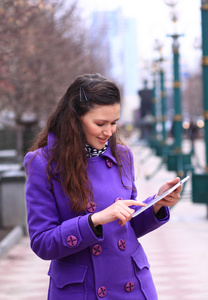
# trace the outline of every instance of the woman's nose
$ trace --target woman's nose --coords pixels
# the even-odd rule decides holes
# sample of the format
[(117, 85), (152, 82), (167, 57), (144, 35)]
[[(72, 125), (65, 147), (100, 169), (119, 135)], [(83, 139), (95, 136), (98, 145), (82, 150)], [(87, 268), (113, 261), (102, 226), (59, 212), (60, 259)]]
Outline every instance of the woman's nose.
[(111, 127), (108, 128), (103, 131), (103, 134), (107, 136), (112, 136), (112, 131)]

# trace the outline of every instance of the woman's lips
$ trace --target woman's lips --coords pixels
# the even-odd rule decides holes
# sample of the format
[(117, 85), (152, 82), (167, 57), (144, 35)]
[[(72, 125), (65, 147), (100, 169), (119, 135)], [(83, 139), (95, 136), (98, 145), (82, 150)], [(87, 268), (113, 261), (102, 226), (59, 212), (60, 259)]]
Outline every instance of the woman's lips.
[(108, 139), (109, 138), (102, 138), (98, 137), (99, 141), (102, 143), (106, 143)]

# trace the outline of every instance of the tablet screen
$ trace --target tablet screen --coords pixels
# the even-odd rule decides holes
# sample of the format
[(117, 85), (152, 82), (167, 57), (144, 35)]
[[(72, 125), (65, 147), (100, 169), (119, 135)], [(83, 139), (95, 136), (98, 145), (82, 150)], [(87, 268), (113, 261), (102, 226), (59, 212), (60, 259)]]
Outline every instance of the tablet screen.
[[(181, 185), (186, 182), (189, 178), (189, 176), (187, 176), (181, 180), (175, 185), (166, 191), (161, 195), (156, 197), (157, 198), (153, 198), (150, 202), (148, 201), (146, 206), (144, 207), (140, 207), (137, 211), (136, 210), (132, 216), (132, 218), (136, 216), (144, 211), (154, 204), (156, 203), (165, 197), (169, 194), (171, 193)], [(143, 203), (147, 203), (145, 201), (147, 200), (144, 200)]]

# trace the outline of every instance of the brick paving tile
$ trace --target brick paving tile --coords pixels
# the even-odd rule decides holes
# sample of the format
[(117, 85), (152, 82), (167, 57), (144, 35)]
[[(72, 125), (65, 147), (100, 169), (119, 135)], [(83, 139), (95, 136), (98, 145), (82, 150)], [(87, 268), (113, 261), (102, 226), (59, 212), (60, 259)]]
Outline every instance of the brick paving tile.
[[(205, 204), (193, 204), (191, 201), (191, 178), (186, 185), (181, 199), (178, 204), (171, 209), (171, 220), (166, 224), (157, 230), (141, 238), (140, 241), (144, 248), (151, 265), (151, 270), (158, 294), (159, 300), (208, 300), (208, 219), (206, 218), (207, 208)], [(148, 159), (146, 159), (145, 163), (141, 163), (141, 156), (144, 157), (150, 153), (150, 149), (143, 147), (135, 147), (134, 150), (136, 165), (138, 195), (138, 199), (141, 200), (152, 194), (156, 193), (162, 182), (164, 182), (175, 177), (175, 172), (168, 172), (165, 166), (161, 167), (158, 173), (149, 180), (145, 180), (145, 177), (153, 172), (160, 163), (160, 158), (150, 154)], [(198, 156), (201, 160), (200, 162), (203, 166), (203, 153), (201, 153), (203, 148), (201, 142), (197, 141), (196, 146)]]
[(186, 219), (178, 218), (177, 214), (180, 209), (188, 214), (190, 209), (192, 209), (193, 204), (180, 202), (171, 212), (171, 219), (169, 223), (157, 230), (141, 238), (141, 242), (146, 252), (151, 265), (151, 269), (158, 293), (159, 300), (166, 300), (170, 299), (175, 300), (179, 299), (182, 300), (190, 299), (199, 300), (208, 300), (208, 255), (207, 251), (208, 243), (208, 222), (205, 218), (204, 211), (198, 204), (195, 208), (196, 213), (199, 218), (201, 213), (201, 219), (196, 218), (191, 221)]
[(49, 263), (48, 261), (44, 261), (38, 258), (31, 250), (29, 244), (29, 237), (23, 237), (18, 244), (17, 244), (11, 249), (8, 252), (5, 256), (0, 259), (0, 300), (36, 300), (47, 299), (48, 278), (47, 274)]

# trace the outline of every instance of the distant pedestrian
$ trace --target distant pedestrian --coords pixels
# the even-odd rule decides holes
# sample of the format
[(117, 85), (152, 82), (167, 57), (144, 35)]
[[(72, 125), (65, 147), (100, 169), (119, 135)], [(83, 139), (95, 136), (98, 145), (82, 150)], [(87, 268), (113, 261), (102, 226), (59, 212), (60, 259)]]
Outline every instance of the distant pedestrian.
[(196, 123), (192, 120), (191, 119), (189, 130), (189, 134), (192, 146), (192, 151), (194, 151), (194, 144), (196, 137), (197, 139), (198, 133), (198, 128)]
[[(48, 300), (94, 300), (102, 298), (113, 300), (120, 299), (124, 300), (139, 299), (157, 300), (157, 296), (146, 256), (138, 238), (159, 227), (169, 220), (169, 213), (168, 206), (174, 205), (180, 197), (181, 187), (134, 218), (131, 215), (144, 204), (136, 202), (137, 192), (134, 180), (134, 173), (133, 156), (131, 150), (121, 142), (117, 134), (117, 125), (120, 115), (120, 94), (116, 84), (97, 74), (79, 76), (70, 86), (49, 118), (47, 125), (39, 135), (37, 141), (25, 158), (25, 166), (27, 175), (26, 192), (28, 223), (31, 246), (34, 252), (43, 259), (52, 261), (49, 270), (50, 282), (48, 294)], [(159, 195), (178, 182), (179, 178), (175, 179), (162, 185), (158, 192)]]

